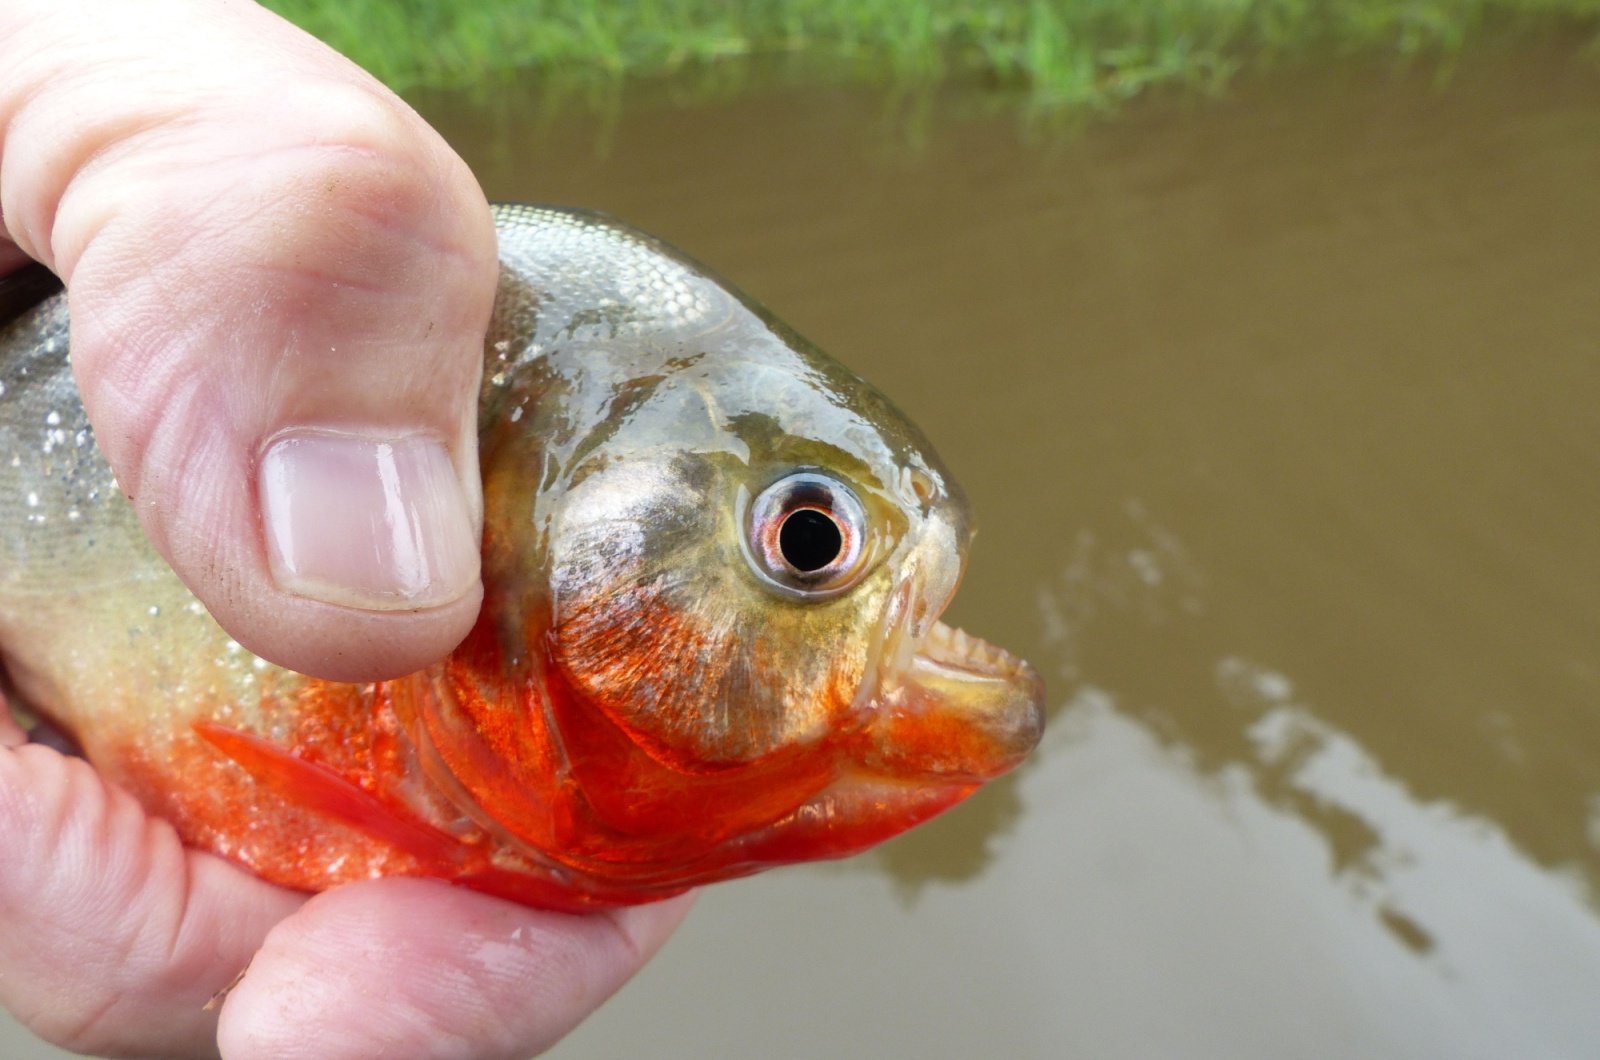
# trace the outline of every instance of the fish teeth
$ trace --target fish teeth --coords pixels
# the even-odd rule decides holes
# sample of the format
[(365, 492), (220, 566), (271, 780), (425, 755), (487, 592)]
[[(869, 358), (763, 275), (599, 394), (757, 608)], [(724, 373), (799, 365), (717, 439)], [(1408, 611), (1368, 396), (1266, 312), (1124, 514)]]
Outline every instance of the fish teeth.
[(923, 639), (922, 649), (929, 656), (940, 661), (980, 671), (1018, 674), (1027, 666), (1019, 657), (981, 638), (941, 622), (935, 622)]

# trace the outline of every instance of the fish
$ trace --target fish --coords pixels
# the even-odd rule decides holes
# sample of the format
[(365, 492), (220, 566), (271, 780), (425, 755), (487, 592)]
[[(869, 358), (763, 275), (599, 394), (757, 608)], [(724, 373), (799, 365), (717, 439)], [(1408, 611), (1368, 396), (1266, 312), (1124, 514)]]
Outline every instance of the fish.
[(966, 499), (919, 430), (880, 393), (699, 263), (655, 238), (598, 213), (552, 207), (496, 205), (500, 279), (487, 337), (480, 403), (484, 603), (471, 633), (444, 661), (398, 680), (345, 684), (275, 667), (233, 641), (149, 544), (95, 441), (72, 380), (66, 297), (41, 268), (0, 281), (0, 484), (0, 655), (11, 686), (30, 710), (69, 736), (102, 774), (176, 827), (185, 844), (226, 857), (268, 881), (309, 892), (375, 876), (429, 876), (529, 905), (576, 912), (652, 901), (777, 865), (853, 855), (935, 816), (1021, 763), (1042, 736), (1044, 686), (1026, 661), (938, 620), (960, 581), (972, 532)]

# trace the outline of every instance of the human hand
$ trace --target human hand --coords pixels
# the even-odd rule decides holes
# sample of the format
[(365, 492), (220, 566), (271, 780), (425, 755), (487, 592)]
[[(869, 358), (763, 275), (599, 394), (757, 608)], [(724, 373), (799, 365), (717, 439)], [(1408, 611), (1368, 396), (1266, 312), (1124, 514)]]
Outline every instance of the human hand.
[[(496, 279), (493, 227), (480, 190), (464, 165), (404, 103), (336, 54), (245, 0), (2, 0), (0, 21), (0, 272), (39, 259), (67, 282), (75, 373), (98, 440), (153, 543), (228, 632), (253, 652), (300, 671), (344, 681), (398, 676), (434, 661), (463, 637), (479, 610), (476, 401), (482, 338)], [(43, 1036), (78, 1050), (138, 1055), (256, 1057), (525, 1056), (552, 1043), (634, 972), (682, 919), (683, 901), (584, 918), (531, 910), (424, 880), (374, 880), (310, 898), (272, 886), (219, 859), (182, 848), (173, 832), (80, 762), (34, 744), (0, 711), (0, 1000)], [(249, 970), (215, 1014), (204, 1006), (248, 964)], [(284, 512), (287, 495), (316, 509), (315, 521)]]

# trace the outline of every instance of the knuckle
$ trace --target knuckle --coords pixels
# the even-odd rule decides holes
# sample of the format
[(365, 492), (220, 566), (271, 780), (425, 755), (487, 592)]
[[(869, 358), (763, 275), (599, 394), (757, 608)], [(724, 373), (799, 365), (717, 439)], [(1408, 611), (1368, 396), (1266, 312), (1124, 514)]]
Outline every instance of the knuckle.
[(384, 220), (411, 216), (435, 200), (441, 184), (450, 177), (449, 153), (436, 142), (436, 135), (403, 103), (380, 89), (340, 82), (318, 85), (314, 91), (294, 90), (288, 103), (287, 126), (294, 130), (290, 150), (293, 179), (282, 182), (285, 191), (298, 191), (323, 222), (339, 223), (341, 211), (353, 218)]

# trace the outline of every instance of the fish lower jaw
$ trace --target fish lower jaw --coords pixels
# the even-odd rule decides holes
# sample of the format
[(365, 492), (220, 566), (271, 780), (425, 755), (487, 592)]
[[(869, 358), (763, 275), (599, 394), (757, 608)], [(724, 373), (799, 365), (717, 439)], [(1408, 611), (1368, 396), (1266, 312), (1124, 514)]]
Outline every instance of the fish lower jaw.
[(942, 622), (933, 622), (918, 641), (906, 664), (880, 685), (871, 706), (871, 723), (882, 740), (876, 751), (876, 765), (889, 773), (947, 782), (984, 783), (1013, 769), (1038, 745), (1045, 723), (1045, 689), (1037, 672), (1018, 656)]

